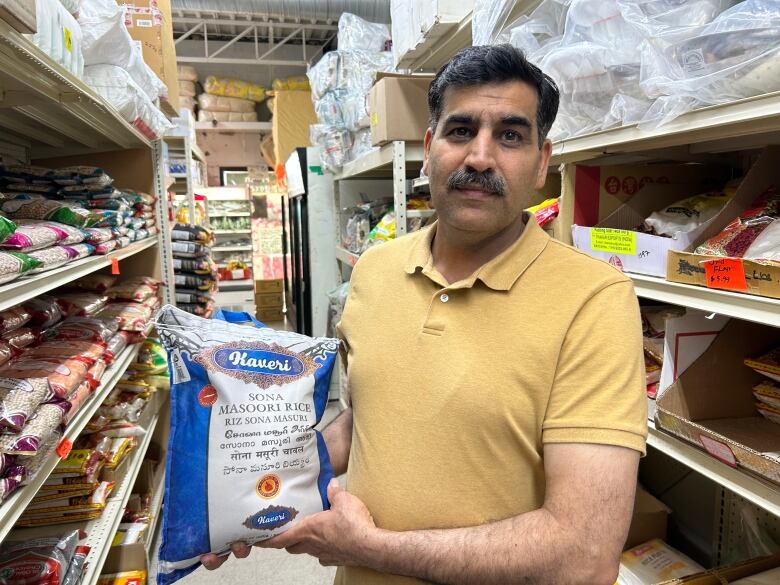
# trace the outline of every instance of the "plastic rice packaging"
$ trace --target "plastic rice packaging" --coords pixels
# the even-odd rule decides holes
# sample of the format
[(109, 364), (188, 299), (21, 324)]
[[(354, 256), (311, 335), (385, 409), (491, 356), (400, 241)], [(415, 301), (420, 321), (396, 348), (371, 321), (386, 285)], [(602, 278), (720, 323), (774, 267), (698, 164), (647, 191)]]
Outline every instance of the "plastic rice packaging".
[(173, 228), (171, 235), (171, 239), (175, 241), (188, 241), (205, 244), (209, 243), (213, 238), (212, 233), (207, 229), (197, 225), (177, 223)]
[(127, 347), (129, 343), (129, 333), (125, 331), (119, 331), (108, 340), (104, 357), (108, 363), (111, 363), (121, 351)]
[(105, 318), (115, 319), (119, 326), (119, 329), (125, 331), (143, 331), (147, 326), (152, 316), (152, 309), (141, 304), (133, 302), (112, 302), (99, 312), (98, 317)]
[(17, 252), (0, 252), (0, 284), (12, 281), (24, 274), (28, 273), (41, 266), (42, 263), (39, 260), (25, 254)]
[[(327, 403), (329, 382), (339, 345), (336, 339), (307, 337), (300, 334), (200, 318), (168, 305), (162, 309), (155, 325), (168, 352), (171, 377), (171, 422), (165, 492), (162, 544), (160, 552), (158, 584), (169, 585), (195, 570), (203, 553), (225, 553), (235, 541), (254, 543), (280, 534), (306, 516), (328, 508), (326, 488), (333, 474), (325, 444), (319, 432), (312, 429), (322, 417)], [(229, 500), (213, 495), (231, 493)]]
[(80, 289), (89, 291), (100, 292), (104, 292), (110, 288), (116, 281), (118, 277), (104, 274), (91, 274), (77, 280), (77, 281), (72, 284)]
[(33, 274), (48, 271), (66, 264), (72, 260), (72, 253), (64, 246), (54, 246), (40, 250), (34, 251), (29, 253), (29, 257), (39, 262), (37, 267), (29, 271)]
[(23, 353), (26, 348), (38, 342), (40, 335), (37, 331), (29, 328), (20, 328), (2, 335), (2, 342), (7, 345), (12, 357), (17, 357)]
[(702, 567), (689, 558), (659, 539), (655, 539), (627, 551), (622, 554), (618, 580), (618, 585), (645, 585), (649, 583), (658, 583), (704, 571)]
[(69, 398), (67, 402), (70, 404), (70, 408), (63, 418), (63, 422), (66, 426), (71, 421), (93, 393), (93, 389), (88, 381), (84, 381)]
[(35, 583), (41, 585), (65, 585), (64, 580), (76, 551), (81, 535), (79, 530), (73, 530), (60, 537), (45, 537), (19, 543), (6, 543), (0, 553), (0, 572), (3, 576), (3, 582), (12, 585), (31, 583), (29, 575), (35, 575)]
[(111, 240), (102, 243), (95, 246), (95, 254), (102, 255), (107, 254), (112, 251), (118, 247), (117, 240)]
[(745, 359), (744, 364), (759, 373), (777, 382), (780, 382), (780, 346), (779, 346), (759, 357)]
[(125, 300), (129, 301), (142, 302), (155, 295), (158, 289), (154, 286), (146, 284), (133, 282), (124, 282), (110, 288), (105, 294), (112, 300)]
[(40, 404), (51, 395), (47, 378), (10, 379), (6, 378), (0, 378), (0, 427), (16, 432), (21, 431), (29, 418), (33, 415)]
[(10, 219), (26, 219), (49, 220), (68, 225), (79, 227), (86, 225), (89, 212), (74, 203), (66, 201), (59, 201), (21, 195), (13, 199), (0, 202), (0, 208)]
[(65, 340), (48, 340), (25, 352), (24, 357), (32, 359), (78, 359), (88, 362), (89, 367), (97, 360), (101, 358), (104, 352), (105, 344), (101, 342)]
[(40, 447), (47, 443), (51, 436), (62, 424), (64, 415), (70, 407), (69, 403), (63, 402), (41, 404), (19, 432), (10, 434), (0, 434), (0, 451), (11, 455), (35, 455)]
[(56, 169), (51, 172), (51, 177), (53, 181), (62, 186), (99, 183), (112, 183), (111, 179), (102, 168), (91, 166), (73, 166)]
[(30, 313), (21, 306), (17, 306), (7, 310), (0, 312), (0, 335), (22, 327), (29, 322), (32, 317)]
[(90, 364), (87, 360), (75, 359), (29, 359), (24, 356), (5, 365), (0, 368), (0, 377), (19, 379), (42, 378), (47, 378), (49, 382), (49, 387), (54, 396), (61, 399), (67, 399), (87, 377)]
[(101, 380), (107, 369), (107, 362), (104, 357), (98, 360), (92, 365), (88, 371), (88, 378), (87, 380), (93, 390), (100, 386)]
[(48, 339), (83, 341), (95, 341), (106, 342), (118, 331), (118, 326), (115, 321), (89, 317), (72, 316), (67, 318), (45, 334)]
[(45, 329), (52, 326), (63, 319), (64, 316), (60, 307), (53, 297), (46, 295), (41, 295), (35, 298), (27, 300), (23, 305), (24, 309), (31, 314), (30, 324)]
[(95, 293), (76, 293), (74, 294), (58, 294), (56, 300), (65, 315), (72, 316), (89, 317), (95, 314), (107, 304), (108, 300), (107, 296)]
[(87, 235), (86, 240), (88, 244), (97, 245), (106, 242), (114, 238), (111, 228), (84, 228), (84, 230)]

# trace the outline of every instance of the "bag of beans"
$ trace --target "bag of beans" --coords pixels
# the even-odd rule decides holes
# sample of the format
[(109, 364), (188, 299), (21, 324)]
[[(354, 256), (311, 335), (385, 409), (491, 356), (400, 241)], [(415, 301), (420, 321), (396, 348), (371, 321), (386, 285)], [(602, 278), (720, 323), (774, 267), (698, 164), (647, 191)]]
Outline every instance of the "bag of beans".
[(62, 320), (64, 316), (60, 307), (53, 297), (46, 295), (41, 296), (25, 301), (22, 308), (30, 313), (31, 317), (30, 321), (31, 325), (45, 329), (50, 327)]
[(10, 219), (24, 219), (49, 220), (68, 225), (79, 227), (86, 225), (90, 213), (73, 202), (46, 199), (24, 195), (20, 195), (13, 199), (0, 202), (0, 208)]
[(119, 331), (108, 340), (104, 357), (107, 363), (111, 363), (121, 351), (125, 349), (129, 344), (129, 333), (125, 331)]
[[(300, 334), (203, 319), (170, 306), (164, 306), (155, 324), (168, 353), (171, 388), (171, 429), (169, 441), (162, 542), (160, 550), (158, 584), (169, 585), (196, 569), (202, 553), (227, 553), (232, 542), (243, 541), (252, 544), (283, 532), (306, 516), (329, 508), (325, 489), (333, 473), (323, 439), (313, 427), (319, 422), (327, 405), (330, 377), (339, 345), (337, 339), (308, 337)], [(231, 493), (229, 500), (219, 494)]]
[(40, 337), (40, 331), (25, 327), (8, 332), (2, 335), (2, 340), (3, 344), (7, 345), (11, 353), (12, 357), (17, 357), (23, 353), (28, 347), (37, 343)]
[(0, 252), (0, 284), (6, 283), (14, 280), (24, 274), (30, 273), (42, 265), (41, 261), (26, 254), (18, 252)]
[(22, 327), (30, 321), (32, 317), (29, 311), (25, 310), (21, 305), (7, 310), (0, 312), (0, 335)]
[(107, 296), (95, 293), (77, 293), (73, 294), (57, 294), (56, 301), (65, 315), (72, 316), (89, 317), (94, 315), (99, 311), (107, 304), (108, 300)]
[(141, 304), (133, 302), (111, 302), (96, 315), (101, 318), (115, 319), (118, 324), (120, 330), (127, 331), (141, 331), (145, 330), (152, 316), (152, 309)]
[(19, 379), (42, 378), (47, 378), (49, 382), (49, 387), (52, 393), (56, 398), (67, 399), (87, 377), (90, 364), (88, 361), (79, 359), (29, 359), (23, 356), (0, 367), (0, 377)]
[(0, 378), (0, 427), (17, 432), (21, 431), (27, 421), (34, 413), (40, 404), (51, 395), (47, 378), (34, 378), (22, 379)]
[(105, 274), (91, 274), (79, 279), (73, 285), (82, 290), (97, 292), (104, 292), (110, 288), (116, 281), (118, 277)]
[(72, 260), (71, 252), (64, 246), (53, 246), (40, 250), (29, 252), (29, 256), (35, 260), (40, 264), (29, 272), (32, 274), (48, 271), (64, 265)]
[(70, 407), (69, 403), (62, 401), (42, 404), (28, 420), (22, 429), (18, 433), (0, 434), (0, 451), (12, 455), (35, 455), (40, 447), (47, 443), (63, 422), (63, 417)]
[(45, 334), (48, 339), (92, 341), (106, 342), (118, 331), (118, 326), (114, 320), (107, 320), (94, 317), (86, 317), (70, 316)]

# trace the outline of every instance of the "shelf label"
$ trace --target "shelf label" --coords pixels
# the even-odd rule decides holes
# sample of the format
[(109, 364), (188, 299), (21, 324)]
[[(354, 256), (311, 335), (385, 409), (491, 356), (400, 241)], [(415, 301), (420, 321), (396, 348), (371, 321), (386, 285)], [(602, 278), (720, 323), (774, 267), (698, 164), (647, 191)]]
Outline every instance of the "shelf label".
[(57, 455), (62, 459), (66, 458), (70, 453), (73, 446), (73, 442), (67, 438), (63, 438), (60, 442), (56, 449)]
[(595, 251), (599, 251), (616, 254), (636, 255), (636, 232), (624, 230), (605, 228), (591, 228), (591, 248)]
[(732, 450), (727, 444), (713, 439), (704, 435), (700, 435), (699, 439), (703, 447), (710, 455), (733, 468), (737, 468), (737, 460)]
[(68, 52), (73, 52), (72, 34), (69, 28), (63, 26), (63, 31), (65, 46)]
[(722, 258), (720, 259), (704, 261), (704, 266), (706, 278), (706, 286), (709, 288), (743, 292), (747, 291), (746, 277), (743, 263), (741, 259), (729, 258)]
[(111, 274), (114, 275), (119, 275), (120, 273), (119, 262), (117, 258), (113, 257), (110, 259), (111, 263)]

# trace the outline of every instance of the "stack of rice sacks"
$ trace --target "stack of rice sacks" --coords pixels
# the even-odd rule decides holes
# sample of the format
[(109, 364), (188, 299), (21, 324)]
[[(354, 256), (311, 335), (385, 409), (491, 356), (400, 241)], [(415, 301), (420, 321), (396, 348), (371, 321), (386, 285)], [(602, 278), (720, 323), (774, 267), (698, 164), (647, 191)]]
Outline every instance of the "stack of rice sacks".
[[(117, 276), (94, 274), (82, 278), (68, 288), (55, 290), (0, 313), (0, 501), (34, 477), (59, 442), (66, 427), (99, 389), (105, 371), (128, 345), (143, 342), (152, 329), (153, 319), (160, 305), (158, 293), (161, 283), (149, 277), (135, 277), (116, 284)], [(62, 495), (59, 491), (69, 491), (72, 487), (39, 494), (19, 520), (18, 525), (35, 526), (90, 518), (71, 515), (98, 511), (110, 493), (111, 486), (95, 484), (89, 488), (80, 485), (81, 493)], [(87, 498), (81, 507), (72, 505), (71, 497)], [(123, 453), (129, 445), (117, 446)]]
[(265, 100), (266, 96), (265, 89), (261, 86), (242, 80), (209, 76), (204, 83), (205, 93), (198, 95), (198, 121), (248, 122), (256, 122), (258, 119), (256, 111), (256, 104)]
[(211, 231), (203, 227), (191, 224), (177, 223), (171, 233), (176, 292), (175, 297), (177, 306), (184, 311), (209, 319), (215, 311), (215, 298), (218, 288), (218, 268), (211, 256), (210, 246), (215, 238)]
[(112, 178), (100, 167), (82, 166), (68, 167), (55, 170), (25, 165), (0, 165), (0, 277), (0, 283), (8, 282), (22, 275), (47, 271), (94, 254), (105, 254), (158, 233), (154, 210), (155, 196), (131, 191), (121, 191), (114, 187)]

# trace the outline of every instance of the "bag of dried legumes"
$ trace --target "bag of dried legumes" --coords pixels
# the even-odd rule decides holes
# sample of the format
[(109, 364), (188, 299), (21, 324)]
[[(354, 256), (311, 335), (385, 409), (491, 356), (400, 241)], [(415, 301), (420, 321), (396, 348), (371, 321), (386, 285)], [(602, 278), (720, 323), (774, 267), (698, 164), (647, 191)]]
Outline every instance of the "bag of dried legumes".
[(339, 343), (337, 339), (308, 337), (300, 334), (200, 318), (168, 305), (162, 308), (155, 325), (167, 350), (171, 380), (171, 425), (168, 452), (162, 546), (160, 550), (158, 584), (169, 585), (196, 569), (202, 553), (225, 553), (235, 541), (254, 543), (280, 534), (306, 516), (328, 508), (326, 487), (333, 474), (324, 440), (313, 427), (319, 422), (327, 405), (329, 382)]

